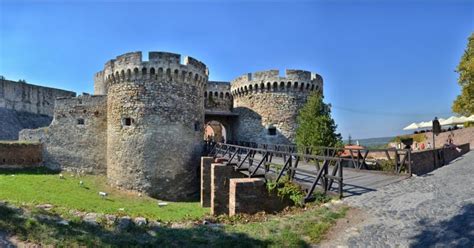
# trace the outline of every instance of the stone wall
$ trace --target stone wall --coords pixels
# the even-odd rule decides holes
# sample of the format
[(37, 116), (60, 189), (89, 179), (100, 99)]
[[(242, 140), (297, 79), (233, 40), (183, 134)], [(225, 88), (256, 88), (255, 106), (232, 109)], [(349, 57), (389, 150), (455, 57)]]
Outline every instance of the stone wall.
[(53, 121), (49, 127), (31, 130), (27, 129), (20, 131), (20, 140), (30, 141), (34, 141), (43, 143), (43, 154), (45, 166), (52, 169), (59, 169), (89, 173), (105, 173), (106, 169), (106, 149), (107, 145), (106, 140), (107, 115), (106, 110), (107, 100), (105, 96), (81, 96), (72, 98), (57, 98)]
[(40, 166), (42, 162), (42, 145), (38, 143), (22, 143), (16, 142), (8, 143), (0, 142), (0, 168), (20, 168)]
[(234, 101), (234, 112), (239, 115), (236, 127), (233, 135), (236, 140), (260, 143), (281, 144), (287, 144), (294, 143), (296, 129), (297, 127), (296, 118), (299, 110), (305, 103), (309, 94), (313, 91), (322, 91), (323, 82), (321, 76), (307, 71), (295, 70), (286, 70), (286, 77), (280, 77), (278, 70), (266, 71), (246, 74), (236, 79), (231, 82), (231, 90)]
[(242, 178), (246, 176), (239, 172), (235, 171), (234, 167), (229, 165), (221, 164), (217, 163), (213, 163), (211, 166), (211, 194), (210, 198), (211, 206), (211, 215), (227, 215), (229, 212), (229, 191), (230, 179), (235, 178)]
[(232, 96), (230, 93), (230, 83), (228, 82), (208, 81), (206, 90), (204, 94), (205, 100), (205, 107), (206, 111), (214, 111), (221, 112), (219, 111), (230, 112), (232, 109), (232, 105), (233, 103)]
[[(470, 143), (470, 148), (474, 147), (474, 127), (469, 127), (467, 128), (459, 129), (451, 131), (442, 132), (437, 136), (435, 136), (435, 144), (437, 148), (443, 146), (448, 138), (449, 135), (451, 135), (453, 139), (455, 144), (459, 145), (460, 144)], [(426, 148), (427, 142), (433, 143), (432, 138), (432, 132), (429, 132), (425, 133), (425, 139), (424, 143)], [(418, 148), (420, 145), (419, 143)]]
[(22, 82), (17, 82), (9, 80), (0, 79), (0, 108), (5, 108), (21, 112), (25, 112), (42, 115), (53, 116), (55, 99), (59, 97), (73, 97), (77, 95), (74, 92), (29, 84)]
[(275, 194), (268, 191), (265, 185), (265, 179), (259, 178), (243, 178), (241, 179), (230, 179), (229, 194), (229, 215), (232, 216), (238, 214), (254, 214), (263, 211), (269, 213), (273, 213), (281, 211), (286, 207), (292, 205), (291, 201), (287, 199), (283, 199)]
[(469, 143), (458, 146), (461, 149), (461, 153), (452, 148), (439, 148), (432, 150), (416, 151), (412, 152), (411, 156), (412, 164), (412, 173), (416, 175), (422, 175), (430, 172), (438, 168), (448, 164), (453, 160), (461, 156), (470, 151), (470, 147)]
[(0, 107), (0, 140), (18, 140), (19, 132), (23, 129), (31, 129), (48, 126), (51, 122), (53, 118), (49, 116), (45, 115), (35, 114), (27, 112), (21, 111), (17, 111)]
[(200, 199), (201, 207), (211, 207), (211, 165), (214, 161), (213, 157), (201, 157), (201, 165), (200, 178), (201, 176), (200, 183), (201, 184), (200, 191)]
[(190, 57), (184, 58), (184, 64), (180, 63), (182, 57), (178, 54), (159, 52), (149, 52), (149, 61), (142, 61), (141, 52), (135, 52), (122, 55), (108, 62), (100, 75), (104, 77), (95, 83), (103, 84), (97, 93), (107, 93), (107, 176), (110, 184), (117, 187), (146, 193), (151, 196), (166, 200), (187, 200), (197, 198), (199, 193), (198, 171), (202, 147), (204, 116), (204, 94), (205, 86), (208, 80), (208, 71), (204, 64)]

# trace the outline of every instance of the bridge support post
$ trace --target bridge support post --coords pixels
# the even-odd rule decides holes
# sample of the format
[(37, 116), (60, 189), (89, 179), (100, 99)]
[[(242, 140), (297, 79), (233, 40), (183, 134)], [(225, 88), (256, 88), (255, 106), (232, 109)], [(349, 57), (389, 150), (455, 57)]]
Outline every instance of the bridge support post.
[(216, 215), (229, 214), (229, 187), (231, 178), (242, 178), (246, 176), (239, 172), (235, 171), (234, 166), (222, 164), (212, 163), (211, 166), (211, 199), (210, 197), (211, 205), (211, 214)]
[(211, 205), (211, 164), (214, 160), (213, 157), (201, 157), (201, 161), (200, 190), (200, 199), (201, 207), (210, 207)]
[(249, 214), (254, 214), (263, 211), (272, 213), (273, 212), (277, 212), (282, 210), (286, 207), (292, 205), (292, 202), (288, 199), (283, 199), (274, 193), (269, 193), (265, 185), (265, 179), (259, 178), (240, 178), (238, 179), (230, 179), (229, 200), (229, 216), (231, 216), (242, 213)]

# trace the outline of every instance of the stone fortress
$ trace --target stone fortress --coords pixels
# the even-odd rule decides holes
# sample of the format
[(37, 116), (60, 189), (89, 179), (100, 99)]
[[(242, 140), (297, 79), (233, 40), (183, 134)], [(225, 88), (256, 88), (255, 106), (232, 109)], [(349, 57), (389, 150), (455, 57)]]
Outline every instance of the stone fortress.
[(54, 110), (55, 99), (59, 97), (75, 97), (77, 93), (51, 88), (29, 84), (23, 81), (11, 81), (1, 77), (0, 82), (0, 140), (13, 140), (18, 139), (18, 134), (22, 129), (31, 128), (36, 128), (49, 125), (51, 122)]
[(50, 168), (75, 171), (106, 174), (109, 184), (116, 187), (145, 193), (153, 197), (166, 200), (188, 200), (196, 197), (198, 190), (198, 173), (205, 129), (215, 129), (217, 122), (222, 127), (221, 134), (225, 139), (263, 143), (294, 143), (297, 114), (311, 92), (324, 90), (321, 75), (301, 70), (287, 70), (283, 78), (277, 70), (265, 71), (245, 74), (229, 82), (208, 81), (209, 71), (205, 64), (191, 57), (184, 57), (182, 63), (180, 54), (161, 52), (149, 52), (147, 61), (142, 58), (142, 52), (131, 52), (119, 56), (107, 62), (102, 70), (94, 75), (94, 95), (67, 96), (56, 98), (53, 119), (49, 127), (22, 130), (19, 135), (21, 140), (42, 142), (44, 164)]

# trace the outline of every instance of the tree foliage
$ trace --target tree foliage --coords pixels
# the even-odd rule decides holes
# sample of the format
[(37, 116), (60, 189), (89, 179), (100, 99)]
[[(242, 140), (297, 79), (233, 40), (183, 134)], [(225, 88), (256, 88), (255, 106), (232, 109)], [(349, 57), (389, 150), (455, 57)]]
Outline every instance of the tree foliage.
[(342, 138), (340, 133), (336, 133), (337, 126), (331, 116), (331, 112), (330, 105), (323, 103), (323, 97), (320, 93), (314, 92), (308, 97), (307, 103), (300, 111), (297, 118), (298, 127), (296, 131), (296, 143), (298, 147), (304, 147), (309, 146), (313, 147), (320, 146), (326, 146), (333, 147), (342, 145)]
[(474, 32), (468, 39), (468, 45), (466, 49), (456, 70), (459, 74), (458, 82), (461, 87), (461, 94), (457, 97), (452, 106), (453, 112), (458, 113), (462, 115), (469, 116), (474, 114)]

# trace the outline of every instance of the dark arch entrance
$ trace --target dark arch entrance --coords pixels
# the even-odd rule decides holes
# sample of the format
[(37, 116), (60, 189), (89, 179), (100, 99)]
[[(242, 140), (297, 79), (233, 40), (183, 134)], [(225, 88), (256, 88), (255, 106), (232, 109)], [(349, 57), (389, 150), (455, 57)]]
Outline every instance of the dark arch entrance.
[(212, 140), (212, 141), (225, 143), (228, 139), (227, 130), (223, 124), (218, 121), (214, 120), (207, 122), (205, 126), (204, 137), (205, 140)]
[(227, 141), (233, 140), (233, 126), (237, 119), (238, 115), (235, 113), (224, 111), (220, 112), (210, 111), (206, 111), (205, 118), (204, 134), (203, 138), (207, 141), (209, 137), (214, 141), (218, 142)]

